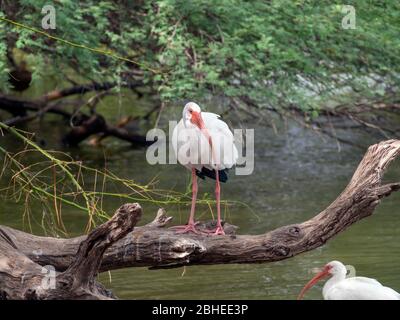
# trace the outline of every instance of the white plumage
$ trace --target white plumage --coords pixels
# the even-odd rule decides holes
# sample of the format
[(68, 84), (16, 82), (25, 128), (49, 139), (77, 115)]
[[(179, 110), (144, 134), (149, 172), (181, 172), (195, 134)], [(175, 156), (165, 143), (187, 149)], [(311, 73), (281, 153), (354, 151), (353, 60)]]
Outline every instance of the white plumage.
[(325, 300), (400, 300), (400, 294), (388, 287), (384, 286), (376, 280), (374, 279), (363, 277), (355, 277), (343, 279), (337, 278), (335, 276), (328, 280), (323, 289), (323, 296)]
[(217, 235), (225, 234), (221, 223), (220, 200), (220, 180), (225, 182), (227, 178), (226, 174), (223, 170), (228, 169), (235, 165), (238, 158), (238, 151), (234, 143), (234, 138), (233, 134), (226, 123), (216, 114), (207, 112), (202, 112), (199, 106), (195, 102), (190, 102), (185, 105), (182, 115), (182, 118), (173, 130), (172, 139), (172, 145), (178, 161), (192, 172), (192, 205), (189, 220), (187, 225), (174, 227), (181, 233), (190, 232), (199, 233), (196, 227), (196, 222), (194, 221), (195, 207), (197, 196), (197, 175), (203, 178), (207, 176), (216, 180), (216, 185), (215, 190), (217, 206), (217, 225), (214, 233)]
[(174, 151), (177, 158), (178, 162), (190, 169), (195, 168), (200, 170), (203, 166), (211, 170), (213, 169), (222, 170), (231, 168), (235, 165), (238, 158), (238, 151), (234, 143), (234, 138), (233, 134), (226, 123), (221, 120), (219, 115), (208, 112), (200, 112), (205, 126), (212, 140), (213, 153), (209, 142), (205, 134), (196, 126), (189, 124), (186, 128), (184, 118), (180, 120), (176, 127), (174, 128), (172, 138)]
[(317, 281), (325, 277), (332, 276), (326, 283), (323, 288), (323, 298), (326, 300), (400, 300), (400, 294), (391, 288), (384, 286), (375, 279), (363, 277), (354, 277), (346, 278), (347, 269), (340, 261), (332, 261), (326, 265), (321, 272), (308, 282), (299, 295), (299, 299), (301, 299), (307, 290), (311, 288)]

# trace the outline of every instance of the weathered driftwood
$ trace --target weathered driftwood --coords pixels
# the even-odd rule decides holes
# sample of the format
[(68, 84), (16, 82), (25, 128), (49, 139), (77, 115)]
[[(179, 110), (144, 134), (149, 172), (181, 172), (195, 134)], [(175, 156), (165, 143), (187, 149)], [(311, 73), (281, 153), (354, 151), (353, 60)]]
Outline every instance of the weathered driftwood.
[[(400, 154), (400, 140), (388, 140), (370, 147), (359, 165), (347, 187), (330, 206), (309, 220), (302, 223), (289, 225), (258, 235), (236, 235), (234, 226), (227, 224), (223, 225), (227, 236), (209, 236), (189, 234), (179, 235), (165, 227), (171, 220), (161, 208), (152, 223), (139, 227), (111, 245), (105, 252), (99, 268), (100, 272), (119, 268), (145, 266), (152, 268), (167, 268), (199, 264), (248, 263), (272, 262), (292, 257), (303, 252), (317, 248), (355, 222), (372, 214), (381, 199), (400, 189), (400, 182), (382, 184), (382, 177), (386, 167)], [(41, 265), (52, 265), (60, 272), (68, 272), (75, 261), (79, 246), (87, 240), (86, 236), (69, 239), (60, 239), (36, 236), (6, 227), (0, 227), (0, 234), (2, 238), (0, 253), (8, 250), (30, 265), (21, 268), (37, 268)], [(203, 228), (212, 229), (212, 223), (202, 223)], [(0, 263), (0, 275), (3, 271), (4, 263)], [(0, 280), (0, 288), (3, 288), (4, 276)], [(141, 210), (139, 205), (136, 210)], [(5, 286), (10, 289), (10, 284)]]
[[(34, 262), (21, 252), (6, 232), (0, 229), (0, 298), (5, 299), (110, 299), (114, 296), (100, 284), (95, 281), (104, 252), (111, 244), (120, 239), (132, 230), (141, 216), (142, 210), (138, 204), (126, 204), (119, 208), (111, 219), (91, 232), (82, 242), (78, 243), (77, 251), (66, 271), (56, 272), (52, 275), (40, 265)], [(53, 285), (51, 282), (53, 277)]]

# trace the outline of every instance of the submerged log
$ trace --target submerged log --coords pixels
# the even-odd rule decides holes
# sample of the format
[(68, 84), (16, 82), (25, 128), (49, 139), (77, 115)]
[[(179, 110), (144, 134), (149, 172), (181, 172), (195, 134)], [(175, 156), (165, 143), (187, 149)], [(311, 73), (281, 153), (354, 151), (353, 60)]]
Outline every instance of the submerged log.
[[(111, 244), (105, 251), (98, 269), (99, 272), (128, 267), (173, 268), (187, 265), (241, 263), (254, 263), (271, 262), (286, 259), (321, 246), (337, 234), (359, 220), (371, 215), (381, 199), (400, 189), (400, 182), (382, 184), (382, 176), (387, 167), (400, 153), (400, 140), (389, 140), (374, 145), (369, 148), (346, 188), (330, 206), (307, 221), (282, 227), (259, 235), (236, 235), (236, 227), (225, 223), (224, 228), (227, 236), (210, 236), (190, 234), (179, 235), (164, 227), (173, 219), (167, 216), (164, 210), (160, 209), (154, 221), (144, 226), (136, 228), (120, 239)], [(26, 265), (21, 264), (20, 268), (28, 270), (51, 264), (59, 273), (68, 272), (72, 266), (77, 264), (77, 254), (82, 257), (80, 263), (84, 263), (81, 253), (83, 244), (90, 239), (90, 235), (69, 239), (63, 239), (35, 236), (10, 228), (0, 226), (0, 255), (7, 256), (10, 252), (16, 256), (12, 259), (22, 260)], [(0, 288), (12, 289), (13, 283), (7, 282), (12, 271), (0, 258)], [(202, 228), (212, 230), (213, 222), (200, 224)], [(85, 247), (90, 252), (89, 246)]]

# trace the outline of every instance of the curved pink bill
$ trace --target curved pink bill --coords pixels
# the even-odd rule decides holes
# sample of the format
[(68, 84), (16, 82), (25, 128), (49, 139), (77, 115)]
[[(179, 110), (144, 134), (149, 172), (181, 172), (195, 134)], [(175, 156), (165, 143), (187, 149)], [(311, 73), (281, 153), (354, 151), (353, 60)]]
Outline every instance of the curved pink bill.
[(326, 268), (325, 266), (325, 268), (310, 280), (304, 287), (301, 291), (297, 298), (297, 300), (301, 300), (307, 291), (312, 287), (320, 280), (325, 277), (329, 275), (329, 268)]
[(200, 112), (193, 111), (191, 114), (192, 114), (191, 120), (190, 121), (200, 129), (205, 129), (205, 125)]
[(211, 147), (212, 147), (212, 140), (209, 132), (205, 125), (200, 112), (197, 112), (193, 111), (192, 114), (191, 122), (198, 127), (207, 139)]

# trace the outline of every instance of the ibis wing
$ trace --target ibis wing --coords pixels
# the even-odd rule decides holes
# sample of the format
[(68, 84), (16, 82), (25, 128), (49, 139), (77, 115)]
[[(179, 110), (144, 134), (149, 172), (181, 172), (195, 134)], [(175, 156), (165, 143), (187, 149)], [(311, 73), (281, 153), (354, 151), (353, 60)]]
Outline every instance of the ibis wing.
[(348, 278), (348, 280), (353, 281), (357, 281), (359, 283), (364, 283), (378, 286), (382, 286), (382, 284), (378, 281), (376, 279), (365, 277), (354, 277), (352, 278)]
[(172, 145), (177, 159), (179, 163), (180, 163), (189, 169), (195, 168), (200, 170), (202, 166), (210, 163), (210, 157), (209, 146), (208, 142), (206, 138), (199, 130), (193, 129), (189, 129), (185, 128), (183, 120), (181, 120), (175, 127), (173, 131), (172, 138)]
[(205, 125), (210, 132), (212, 139), (215, 155), (217, 159), (217, 164), (216, 169), (222, 170), (226, 168), (230, 168), (236, 164), (238, 157), (238, 151), (234, 143), (234, 137), (232, 132), (224, 121), (221, 120), (219, 116), (213, 113), (202, 112), (202, 117), (204, 121)]
[(374, 279), (362, 277), (355, 277), (353, 278), (348, 278), (344, 280), (333, 286), (328, 291), (323, 297), (327, 300), (400, 300), (400, 294), (390, 288), (384, 286), (376, 280)]
[[(209, 143), (206, 137), (201, 131), (196, 129), (187, 130), (182, 119), (173, 130), (172, 139), (172, 143), (175, 154), (179, 163), (184, 165), (189, 168), (196, 168), (199, 172), (201, 178), (206, 176), (215, 179), (215, 173), (211, 173), (215, 170), (224, 171), (219, 174), (221, 181), (227, 180), (225, 169), (230, 168), (235, 165), (238, 158), (238, 151), (234, 143), (234, 137), (227, 124), (218, 118), (220, 117), (213, 113), (202, 112), (202, 117), (206, 127), (210, 134), (212, 140), (213, 152), (211, 151)], [(188, 162), (188, 149), (190, 149), (190, 162)], [(216, 158), (212, 161), (211, 157)]]

